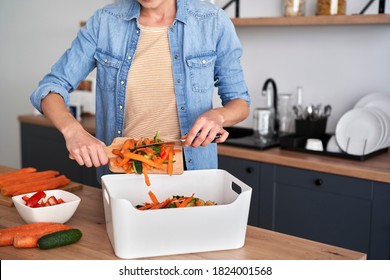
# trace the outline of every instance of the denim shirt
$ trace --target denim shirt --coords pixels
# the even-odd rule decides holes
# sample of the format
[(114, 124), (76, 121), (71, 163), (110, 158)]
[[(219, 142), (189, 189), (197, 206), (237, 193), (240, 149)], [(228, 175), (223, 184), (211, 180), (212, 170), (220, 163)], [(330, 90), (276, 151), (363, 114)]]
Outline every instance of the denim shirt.
[[(96, 68), (96, 137), (109, 145), (115, 137), (123, 136), (126, 87), (128, 75), (137, 46), (141, 31), (139, 26), (140, 6), (136, 0), (129, 0), (110, 4), (96, 11), (80, 31), (70, 47), (53, 66), (50, 72), (40, 81), (37, 89), (31, 96), (31, 103), (40, 111), (41, 100), (50, 92), (60, 93), (67, 106), (69, 103), (69, 95), (88, 74)], [(193, 0), (177, 0), (177, 11), (175, 19), (168, 31), (178, 115), (181, 135), (187, 134), (199, 115), (211, 109), (213, 105), (214, 85), (217, 89), (223, 106), (233, 99), (241, 99), (250, 102), (240, 63), (242, 48), (231, 21), (224, 11), (209, 3)], [(211, 144), (206, 147), (184, 148), (185, 162), (187, 170), (218, 168), (216, 144)], [(106, 166), (98, 168), (98, 179), (109, 171)]]

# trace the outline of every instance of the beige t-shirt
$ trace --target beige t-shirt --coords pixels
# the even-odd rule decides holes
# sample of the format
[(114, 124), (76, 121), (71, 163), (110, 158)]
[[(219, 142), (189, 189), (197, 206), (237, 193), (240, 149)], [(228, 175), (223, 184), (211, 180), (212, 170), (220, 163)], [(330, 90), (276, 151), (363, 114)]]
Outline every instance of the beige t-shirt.
[(124, 136), (136, 138), (145, 137), (152, 138), (158, 130), (161, 138), (164, 139), (180, 138), (180, 133), (179, 124), (174, 87), (171, 58), (169, 49), (168, 32), (168, 27), (149, 27), (141, 26), (141, 34), (136, 52), (129, 73), (126, 91), (125, 121)]

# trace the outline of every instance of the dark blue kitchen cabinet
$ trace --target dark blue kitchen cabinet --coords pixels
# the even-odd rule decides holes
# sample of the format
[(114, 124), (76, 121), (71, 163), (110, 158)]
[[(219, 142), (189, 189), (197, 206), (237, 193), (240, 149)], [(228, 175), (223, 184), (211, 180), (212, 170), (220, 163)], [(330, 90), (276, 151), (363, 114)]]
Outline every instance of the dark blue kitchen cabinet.
[(372, 198), (372, 189), (371, 182), (353, 178), (275, 165), (273, 169), (274, 184), (261, 186), (268, 189), (268, 193), (260, 198), (260, 204), (264, 201), (273, 201), (272, 206), (264, 214), (272, 217), (271, 223), (262, 225), (276, 231), (342, 247), (362, 252), (368, 253), (370, 244), (370, 233)]
[(26, 123), (21, 123), (21, 140), (22, 162), (22, 167), (34, 167), (41, 171), (44, 170), (55, 170), (66, 176), (73, 181), (87, 185), (97, 187), (101, 187), (97, 180), (95, 167), (88, 168), (84, 166), (80, 166), (73, 160), (69, 159), (69, 154), (66, 148), (65, 140), (60, 132), (54, 128), (38, 125)]
[(372, 218), (371, 243), (369, 255), (376, 259), (383, 259), (390, 260), (390, 184), (383, 183), (377, 182), (373, 182), (373, 197)]
[[(390, 259), (390, 184), (383, 183), (303, 169), (252, 161), (224, 156), (220, 156), (220, 168), (225, 169), (249, 185), (255, 190), (251, 206), (251, 225), (345, 248), (366, 253), (369, 259)], [(246, 172), (248, 167), (257, 168), (256, 172)]]
[(258, 221), (259, 205), (258, 201), (259, 197), (259, 185), (260, 163), (253, 161), (251, 161), (223, 156), (218, 156), (219, 164), (218, 168), (228, 171), (231, 174), (245, 183), (252, 188), (252, 192), (250, 210), (248, 221), (248, 225), (258, 226)]

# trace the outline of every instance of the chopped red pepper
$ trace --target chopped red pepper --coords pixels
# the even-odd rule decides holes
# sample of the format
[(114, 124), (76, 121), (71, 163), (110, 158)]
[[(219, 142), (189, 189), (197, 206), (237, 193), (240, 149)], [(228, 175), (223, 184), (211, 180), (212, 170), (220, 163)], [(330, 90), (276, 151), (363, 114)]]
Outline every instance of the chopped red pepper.
[(43, 191), (39, 191), (32, 195), (26, 202), (26, 206), (32, 207), (36, 207), (41, 199), (46, 197), (46, 193)]
[(58, 203), (57, 199), (53, 196), (51, 196), (47, 199), (47, 203), (50, 205), (54, 205), (58, 204)]
[(21, 198), (26, 202), (27, 202), (29, 198), (27, 195), (25, 195)]
[(168, 158), (168, 154), (165, 148), (163, 147), (165, 146), (161, 146), (160, 151), (160, 155), (161, 159), (166, 160)]

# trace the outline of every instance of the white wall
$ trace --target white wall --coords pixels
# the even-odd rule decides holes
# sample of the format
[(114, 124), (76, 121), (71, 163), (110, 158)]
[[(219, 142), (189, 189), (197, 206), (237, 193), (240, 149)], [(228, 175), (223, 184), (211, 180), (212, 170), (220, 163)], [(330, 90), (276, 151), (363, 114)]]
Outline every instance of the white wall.
[[(349, 109), (358, 98), (373, 91), (390, 91), (390, 25), (376, 25), (372, 26), (275, 27), (241, 27), (237, 28), (244, 50), (242, 61), (254, 108), (263, 104), (259, 93), (263, 83), (269, 76), (276, 80), (280, 92), (293, 92), (298, 84), (303, 86), (305, 103), (329, 103), (333, 105), (334, 111), (327, 130), (334, 130), (335, 123), (342, 113)], [(107, 0), (0, 0), (0, 113), (0, 164), (19, 168), (21, 164), (19, 124), (17, 120), (17, 115), (33, 113), (33, 108), (28, 98), (39, 81), (49, 70), (51, 66), (70, 45), (79, 28), (79, 22), (86, 19), (98, 8), (113, 1)], [(281, 16), (281, 0), (241, 0), (241, 17)], [(369, 0), (348, 0), (347, 13), (355, 13), (362, 9)], [(307, 14), (314, 14), (315, 0), (307, 0)], [(240, 125), (251, 127), (253, 119), (249, 118)], [(368, 13), (378, 12), (375, 3)], [(388, 14), (390, 3), (387, 3)], [(219, 0), (220, 4), (227, 0)], [(228, 12), (232, 13), (233, 7)]]
[[(390, 92), (390, 25), (363, 25), (341, 26), (294, 26), (262, 27), (237, 27), (237, 31), (244, 49), (242, 63), (252, 100), (252, 108), (265, 105), (265, 98), (260, 95), (263, 84), (267, 78), (274, 78), (281, 93), (295, 93), (297, 86), (303, 86), (304, 106), (312, 103), (332, 104), (333, 112), (328, 122), (327, 131), (333, 133), (338, 120), (347, 110), (351, 109), (360, 97), (373, 92)], [(241, 0), (241, 17), (269, 17), (282, 15), (281, 0)], [(347, 15), (359, 13), (369, 0), (347, 0)], [(306, 15), (315, 15), (316, 0), (306, 0)], [(366, 14), (378, 14), (378, 0), (366, 12)], [(239, 126), (252, 127), (252, 114)], [(390, 4), (387, 0), (386, 13), (390, 13)], [(229, 9), (229, 14), (233, 15), (234, 6)], [(227, 0), (218, 0), (221, 6)]]
[(51, 66), (68, 47), (78, 31), (80, 21), (86, 20), (96, 9), (113, 1), (107, 0), (0, 0), (0, 7), (0, 110), (1, 114), (0, 123), (0, 165), (5, 165), (17, 168), (21, 166), (19, 123), (16, 116), (23, 114), (29, 114), (34, 111), (29, 99), (30, 95), (35, 89), (38, 83), (49, 70)]

